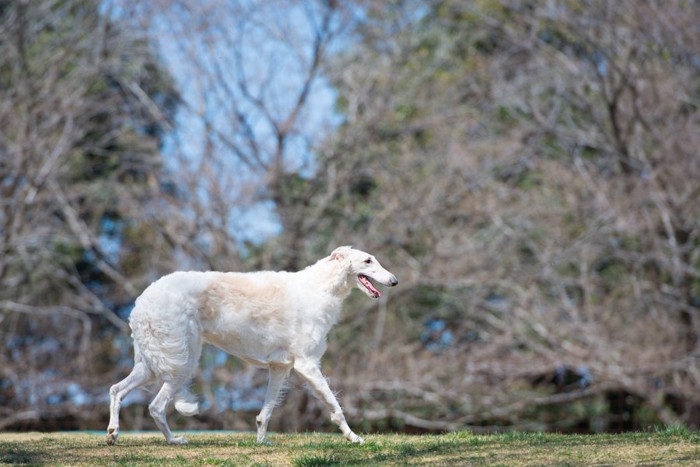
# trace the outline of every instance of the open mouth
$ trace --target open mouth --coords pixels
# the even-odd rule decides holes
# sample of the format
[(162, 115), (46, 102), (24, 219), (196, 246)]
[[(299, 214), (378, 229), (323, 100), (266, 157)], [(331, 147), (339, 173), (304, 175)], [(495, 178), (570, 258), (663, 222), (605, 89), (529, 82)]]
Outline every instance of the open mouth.
[(367, 294), (372, 298), (377, 299), (381, 296), (381, 292), (374, 286), (369, 277), (362, 274), (357, 275), (358, 280), (362, 285), (365, 289)]

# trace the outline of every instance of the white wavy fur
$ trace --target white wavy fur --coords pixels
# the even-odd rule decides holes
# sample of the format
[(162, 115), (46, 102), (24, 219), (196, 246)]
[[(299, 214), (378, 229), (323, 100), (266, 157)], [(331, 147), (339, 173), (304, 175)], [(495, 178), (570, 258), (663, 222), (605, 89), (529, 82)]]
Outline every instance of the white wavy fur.
[(339, 317), (343, 300), (353, 288), (358, 288), (375, 300), (382, 294), (369, 279), (391, 287), (398, 283), (396, 277), (381, 266), (374, 256), (350, 247), (339, 247), (325, 258), (296, 273), (266, 271), (250, 273), (196, 272), (177, 272), (163, 277), (149, 286), (138, 298), (129, 320), (134, 342), (135, 362), (132, 372), (124, 379), (110, 388), (110, 418), (106, 443), (113, 445), (119, 436), (119, 413), (121, 401), (133, 389), (152, 383), (160, 384), (160, 390), (149, 406), (151, 414), (169, 444), (187, 443), (183, 437), (174, 437), (166, 421), (167, 408), (174, 402), (175, 410), (189, 417), (199, 412), (198, 400), (186, 387), (196, 368), (204, 341), (252, 364), (269, 368), (270, 377), (263, 407), (256, 419), (258, 442), (265, 443), (268, 423), (288, 374), (293, 369), (305, 380), (312, 391), (328, 408), (331, 418), (350, 442), (364, 442), (349, 427), (334, 395), (320, 371), (320, 360), (326, 349), (326, 336)]

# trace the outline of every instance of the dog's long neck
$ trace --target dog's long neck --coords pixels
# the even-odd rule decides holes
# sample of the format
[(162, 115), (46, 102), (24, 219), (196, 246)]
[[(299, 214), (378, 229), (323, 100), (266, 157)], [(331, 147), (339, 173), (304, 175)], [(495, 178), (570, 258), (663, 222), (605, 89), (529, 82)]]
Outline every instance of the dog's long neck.
[(301, 271), (307, 275), (310, 282), (308, 285), (320, 293), (324, 293), (336, 297), (341, 303), (351, 291), (352, 287), (348, 280), (347, 268), (347, 264), (341, 261), (330, 259), (330, 257), (325, 257), (314, 264)]

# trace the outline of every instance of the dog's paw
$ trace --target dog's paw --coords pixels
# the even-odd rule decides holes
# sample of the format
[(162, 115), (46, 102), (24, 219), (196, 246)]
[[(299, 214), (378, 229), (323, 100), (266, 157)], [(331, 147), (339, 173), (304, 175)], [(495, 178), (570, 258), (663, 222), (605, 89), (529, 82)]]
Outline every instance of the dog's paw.
[(364, 439), (354, 433), (350, 433), (347, 437), (348, 440), (353, 443), (362, 445), (363, 443), (364, 445)]
[(181, 445), (188, 444), (188, 440), (183, 437), (174, 437), (166, 441), (169, 443), (167, 444), (177, 445)]
[(106, 443), (111, 446), (115, 444), (118, 438), (119, 434), (118, 430), (114, 428), (109, 428), (106, 437)]

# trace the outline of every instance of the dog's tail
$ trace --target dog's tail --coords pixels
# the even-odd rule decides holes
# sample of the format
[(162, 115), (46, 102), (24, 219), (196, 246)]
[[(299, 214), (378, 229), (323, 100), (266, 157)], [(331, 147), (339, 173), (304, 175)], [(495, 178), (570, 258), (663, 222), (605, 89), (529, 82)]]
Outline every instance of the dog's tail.
[(186, 388), (182, 388), (177, 393), (174, 398), (174, 405), (176, 410), (181, 414), (185, 416), (191, 416), (195, 415), (199, 413), (199, 404), (196, 397)]

